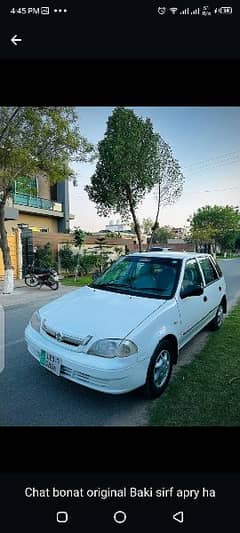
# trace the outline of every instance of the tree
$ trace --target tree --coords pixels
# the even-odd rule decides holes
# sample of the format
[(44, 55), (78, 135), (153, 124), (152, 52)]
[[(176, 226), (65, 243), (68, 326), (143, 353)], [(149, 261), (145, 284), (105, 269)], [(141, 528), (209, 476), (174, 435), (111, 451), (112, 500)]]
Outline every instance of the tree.
[(74, 254), (72, 249), (70, 245), (68, 244), (67, 244), (62, 247), (59, 252), (60, 262), (60, 268), (72, 275), (76, 267), (77, 257), (76, 259), (76, 254)]
[(95, 172), (91, 179), (91, 184), (85, 187), (89, 197), (96, 205), (99, 216), (108, 216), (112, 213), (119, 213), (124, 221), (128, 222), (132, 216), (140, 252), (142, 248), (140, 225), (136, 213), (136, 209), (147, 193), (151, 191), (158, 178), (158, 155), (157, 136), (153, 131), (153, 127), (150, 119), (144, 120), (136, 115), (132, 110), (121, 107), (114, 109), (107, 123), (107, 128), (104, 138), (98, 145), (99, 158)]
[(149, 217), (148, 218), (144, 218), (142, 222), (142, 227), (145, 234), (148, 235), (152, 232), (152, 228), (154, 224), (153, 220)]
[(168, 243), (168, 239), (172, 238), (174, 235), (168, 228), (162, 227), (160, 227), (156, 229), (153, 234), (152, 243), (159, 243), (166, 244)]
[(79, 249), (80, 252), (80, 250), (85, 238), (85, 232), (79, 227), (75, 227), (73, 233), (74, 240), (75, 244)]
[(53, 252), (51, 246), (52, 245), (48, 242), (43, 246), (38, 246), (36, 252), (34, 263), (34, 266), (41, 268), (48, 268), (53, 266)]
[(101, 273), (106, 267), (107, 267), (111, 253), (105, 248), (104, 250), (104, 245), (106, 246), (106, 238), (104, 237), (98, 237), (96, 240), (98, 245), (94, 247), (96, 251), (99, 250), (99, 254), (97, 254), (96, 258), (96, 265), (99, 269)]
[(216, 252), (216, 245), (220, 246), (223, 251), (234, 248), (235, 241), (240, 228), (240, 215), (234, 207), (230, 206), (206, 206), (197, 210), (189, 220), (190, 224), (190, 237), (195, 243), (197, 247), (203, 247), (209, 252), (212, 248)]
[(93, 153), (93, 146), (88, 143), (86, 139), (81, 136), (78, 125), (78, 118), (74, 108), (66, 107), (0, 107), (0, 247), (2, 251), (5, 270), (4, 293), (13, 292), (13, 271), (4, 220), (6, 202), (13, 192), (15, 181), (23, 176), (32, 180), (36, 175), (46, 176), (52, 184), (65, 179), (72, 179), (74, 170), (70, 167), (72, 161), (86, 161), (89, 155)]
[(85, 253), (81, 255), (79, 259), (79, 271), (85, 275), (92, 273), (96, 268), (98, 265), (98, 258), (95, 254), (91, 254)]
[(165, 206), (174, 204), (181, 195), (183, 190), (184, 176), (181, 170), (180, 164), (174, 156), (170, 145), (158, 134), (158, 156), (159, 174), (158, 181), (155, 187), (157, 199), (157, 207), (155, 219), (152, 228), (152, 232), (148, 247), (150, 248), (155, 239), (154, 238), (154, 234), (159, 226), (159, 221), (160, 208)]
[(85, 238), (85, 234), (83, 230), (82, 231), (80, 227), (75, 227), (73, 233), (75, 245), (79, 248), (78, 260), (76, 266), (76, 279), (78, 274), (79, 268), (80, 254), (80, 250)]

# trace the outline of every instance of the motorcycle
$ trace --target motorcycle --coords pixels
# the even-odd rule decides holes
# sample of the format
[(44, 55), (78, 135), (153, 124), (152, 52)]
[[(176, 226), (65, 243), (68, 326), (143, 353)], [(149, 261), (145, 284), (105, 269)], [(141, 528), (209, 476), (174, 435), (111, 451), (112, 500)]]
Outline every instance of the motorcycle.
[(58, 274), (56, 270), (52, 268), (39, 268), (32, 266), (34, 265), (29, 265), (27, 270), (27, 274), (25, 276), (25, 283), (27, 286), (32, 288), (37, 287), (41, 288), (44, 284), (53, 290), (57, 290), (59, 287), (59, 279)]

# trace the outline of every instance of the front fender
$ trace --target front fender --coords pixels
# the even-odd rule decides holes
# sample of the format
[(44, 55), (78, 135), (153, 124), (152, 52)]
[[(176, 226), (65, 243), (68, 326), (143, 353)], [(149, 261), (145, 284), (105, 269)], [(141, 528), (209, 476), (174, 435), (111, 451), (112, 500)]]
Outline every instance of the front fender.
[(174, 336), (176, 343), (176, 353), (178, 353), (178, 343), (180, 327), (180, 320), (176, 300), (174, 299), (166, 302), (166, 304), (157, 310), (132, 332), (131, 336), (131, 340), (137, 344), (138, 348), (138, 358), (141, 360), (146, 358), (150, 359), (161, 341), (168, 336)]

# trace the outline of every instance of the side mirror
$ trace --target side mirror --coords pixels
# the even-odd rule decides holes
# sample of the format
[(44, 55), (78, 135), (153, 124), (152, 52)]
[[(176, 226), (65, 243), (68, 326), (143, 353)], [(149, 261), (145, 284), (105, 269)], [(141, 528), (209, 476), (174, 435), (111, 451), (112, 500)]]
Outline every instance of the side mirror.
[(202, 286), (200, 285), (193, 285), (195, 286), (190, 286), (183, 290), (182, 289), (180, 295), (182, 299), (187, 297), (196, 296), (200, 296), (203, 294), (204, 290)]

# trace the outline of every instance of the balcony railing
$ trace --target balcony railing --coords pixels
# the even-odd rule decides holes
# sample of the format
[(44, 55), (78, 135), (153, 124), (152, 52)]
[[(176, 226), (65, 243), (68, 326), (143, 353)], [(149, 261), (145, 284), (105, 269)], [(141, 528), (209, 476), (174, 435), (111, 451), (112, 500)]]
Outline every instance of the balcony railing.
[(38, 197), (34, 197), (26, 194), (19, 193), (15, 193), (13, 196), (13, 200), (14, 204), (37, 208), (41, 209), (54, 211), (61, 212), (63, 211), (62, 203), (56, 202)]

